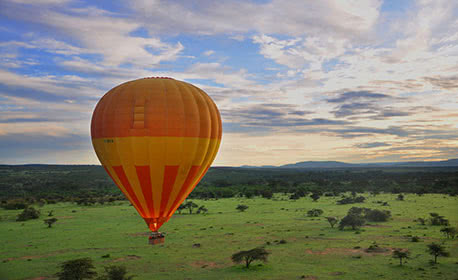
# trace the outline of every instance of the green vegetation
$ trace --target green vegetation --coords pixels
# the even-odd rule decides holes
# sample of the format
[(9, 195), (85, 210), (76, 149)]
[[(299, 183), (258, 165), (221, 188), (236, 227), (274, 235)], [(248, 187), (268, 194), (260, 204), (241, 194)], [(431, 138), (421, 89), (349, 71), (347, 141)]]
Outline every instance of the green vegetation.
[(263, 262), (267, 262), (267, 258), (270, 253), (263, 248), (256, 248), (246, 251), (241, 251), (234, 254), (233, 254), (231, 258), (234, 263), (240, 263), (245, 262), (245, 267), (248, 268), (253, 261), (257, 261), (258, 260)]
[(434, 264), (437, 264), (437, 257), (442, 256), (447, 257), (451, 254), (445, 250), (445, 247), (439, 244), (433, 243), (427, 245), (429, 254), (433, 256), (434, 258)]
[[(31, 279), (41, 277), (52, 277), (61, 270), (60, 263), (74, 259), (91, 258), (98, 276), (106, 275), (105, 266), (123, 266), (137, 279), (249, 279), (299, 279), (303, 275), (312, 279), (401, 279), (457, 279), (458, 239), (447, 238), (440, 230), (444, 227), (433, 226), (429, 221), (424, 226), (414, 220), (435, 213), (449, 220), (450, 225), (455, 227), (458, 223), (458, 198), (440, 194), (427, 194), (420, 196), (404, 193), (405, 201), (396, 200), (397, 194), (380, 193), (374, 197), (365, 192), (366, 202), (357, 205), (362, 208), (391, 211), (391, 218), (384, 222), (368, 222), (359, 228), (359, 234), (349, 230), (341, 231), (331, 227), (326, 217), (344, 217), (354, 205), (336, 205), (339, 197), (323, 195), (316, 203), (308, 196), (295, 200), (289, 200), (290, 194), (275, 193), (271, 199), (256, 197), (249, 199), (244, 197), (220, 199), (192, 200), (196, 204), (205, 206), (209, 212), (204, 215), (175, 215), (160, 229), (167, 234), (163, 245), (148, 246), (148, 233), (144, 222), (126, 200), (86, 206), (68, 202), (38, 206), (38, 202), (32, 206), (46, 214), (52, 210), (58, 222), (49, 230), (41, 218), (17, 223), (15, 218), (23, 210), (10, 210), (0, 209), (0, 235), (3, 241), (0, 245), (0, 279)], [(247, 270), (244, 265), (234, 265), (230, 256), (236, 252), (262, 247), (270, 252), (269, 261), (261, 266), (254, 261)], [(435, 257), (427, 253), (427, 245), (433, 242), (443, 247), (450, 257), (437, 256), (438, 264), (431, 266), (428, 262)], [(392, 257), (394, 249), (409, 250), (411, 259), (399, 266), (399, 260)], [(307, 211), (314, 208), (323, 210), (323, 214), (318, 217), (307, 217)], [(240, 214), (235, 208), (241, 204), (249, 206), (248, 210)], [(389, 202), (390, 206), (382, 206), (377, 201)], [(420, 237), (418, 242), (411, 242), (414, 236)]]
[(394, 249), (393, 254), (392, 252), (392, 257), (394, 258), (398, 258), (400, 263), (400, 265), (401, 267), (403, 263), (403, 259), (409, 259), (410, 255), (410, 252), (407, 250), (398, 249)]
[(76, 259), (63, 262), (61, 265), (61, 271), (56, 274), (59, 280), (75, 280), (92, 279), (97, 275), (97, 272), (93, 270), (95, 269), (93, 262), (90, 258), (79, 258), (81, 259)]
[[(209, 170), (201, 182), (191, 194), (189, 198), (228, 198), (236, 196), (272, 198), (274, 193), (288, 193), (292, 199), (300, 199), (311, 193), (317, 201), (321, 197), (337, 196), (346, 192), (351, 192), (352, 196), (341, 199), (341, 204), (352, 203), (363, 203), (365, 198), (356, 193), (369, 192), (374, 198), (383, 191), (398, 194), (402, 193), (402, 198), (411, 192), (419, 195), (430, 193), (440, 193), (452, 195), (458, 195), (458, 169), (450, 167), (422, 168), (354, 168), (324, 169), (240, 168), (216, 167)], [(2, 202), (2, 207), (10, 209), (24, 209), (25, 205), (37, 202), (44, 204), (50, 204), (60, 201), (76, 202), (82, 205), (105, 204), (125, 199), (123, 195), (117, 188), (101, 166), (81, 165), (76, 166), (54, 165), (32, 165), (16, 166), (0, 165), (0, 198)]]

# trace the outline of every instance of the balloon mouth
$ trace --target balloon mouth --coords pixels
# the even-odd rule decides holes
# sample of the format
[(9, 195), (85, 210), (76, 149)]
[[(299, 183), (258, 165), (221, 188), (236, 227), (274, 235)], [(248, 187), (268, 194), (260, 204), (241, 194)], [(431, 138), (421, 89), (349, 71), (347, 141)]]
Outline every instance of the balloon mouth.
[(173, 81), (173, 78), (169, 77), (155, 76), (151, 77), (146, 77), (143, 79), (172, 79)]

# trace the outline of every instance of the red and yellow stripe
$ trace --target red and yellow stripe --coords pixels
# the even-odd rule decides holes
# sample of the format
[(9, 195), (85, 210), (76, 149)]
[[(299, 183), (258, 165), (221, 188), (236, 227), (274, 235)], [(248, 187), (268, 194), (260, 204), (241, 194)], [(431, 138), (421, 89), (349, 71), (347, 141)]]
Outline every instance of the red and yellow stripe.
[(141, 79), (125, 83), (111, 90), (99, 101), (94, 112), (91, 125), (92, 142), (98, 158), (115, 183), (131, 202), (152, 231), (157, 231), (161, 225), (169, 219), (205, 174), (216, 156), (221, 140), (222, 131), (220, 115), (216, 106), (207, 94), (193, 85), (172, 79), (157, 78), (153, 79)]

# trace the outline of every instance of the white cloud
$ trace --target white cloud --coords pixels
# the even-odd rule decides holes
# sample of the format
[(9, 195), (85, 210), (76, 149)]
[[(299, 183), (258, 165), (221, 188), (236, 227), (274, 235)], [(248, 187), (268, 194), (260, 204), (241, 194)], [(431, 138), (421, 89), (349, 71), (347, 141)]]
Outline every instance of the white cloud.
[(286, 1), (276, 0), (266, 3), (257, 3), (253, 1), (201, 1), (197, 2), (181, 1), (168, 2), (162, 1), (137, 0), (131, 5), (142, 17), (141, 19), (153, 33), (178, 33), (185, 32), (201, 34), (210, 34), (227, 33), (232, 34), (252, 32), (258, 32), (266, 34), (285, 34), (293, 36), (308, 34), (316, 34), (327, 33), (345, 37), (352, 36), (357, 36), (361, 33), (370, 30), (378, 18), (381, 2), (377, 0), (345, 1), (333, 1), (329, 0), (317, 1)]

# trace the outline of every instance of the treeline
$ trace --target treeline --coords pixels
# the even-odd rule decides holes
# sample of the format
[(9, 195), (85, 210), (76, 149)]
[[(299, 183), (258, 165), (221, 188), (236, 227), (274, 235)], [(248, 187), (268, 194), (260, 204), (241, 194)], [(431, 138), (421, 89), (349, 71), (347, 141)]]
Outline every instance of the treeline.
[[(335, 196), (347, 192), (370, 192), (375, 194), (380, 192), (399, 193), (442, 193), (452, 195), (458, 195), (458, 168), (359, 168), (337, 169), (261, 169), (216, 167), (211, 169), (191, 194), (189, 198), (222, 198), (238, 196), (252, 197), (261, 196), (268, 198), (272, 197), (273, 193), (285, 193), (292, 194), (292, 199), (296, 199), (311, 193), (319, 195)], [(101, 166), (36, 165), (14, 166), (5, 166), (0, 166), (0, 199), (4, 201), (16, 198), (39, 200), (43, 199), (51, 203), (55, 201), (70, 201), (84, 203), (102, 203), (122, 197), (121, 193)]]

